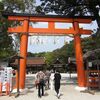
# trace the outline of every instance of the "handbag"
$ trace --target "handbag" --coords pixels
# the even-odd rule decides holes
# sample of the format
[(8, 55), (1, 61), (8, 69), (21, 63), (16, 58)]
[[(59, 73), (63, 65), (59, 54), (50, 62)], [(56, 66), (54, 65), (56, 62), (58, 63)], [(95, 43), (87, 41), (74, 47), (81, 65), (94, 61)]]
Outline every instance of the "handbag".
[(36, 80), (35, 81), (35, 85), (39, 84), (40, 83), (38, 79)]

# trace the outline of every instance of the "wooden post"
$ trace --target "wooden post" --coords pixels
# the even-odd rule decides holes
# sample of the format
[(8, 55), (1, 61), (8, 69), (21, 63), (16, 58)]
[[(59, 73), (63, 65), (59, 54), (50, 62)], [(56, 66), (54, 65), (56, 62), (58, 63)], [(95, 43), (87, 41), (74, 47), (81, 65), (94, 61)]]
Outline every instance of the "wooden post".
[(23, 23), (23, 29), (24, 33), (22, 33), (20, 43), (20, 56), (24, 58), (22, 59), (20, 59), (20, 75), (19, 86), (21, 89), (25, 88), (25, 84), (26, 70), (26, 66), (27, 56), (27, 52), (28, 38), (28, 33), (29, 23), (28, 19), (25, 19)]
[(83, 58), (81, 44), (81, 39), (79, 33), (79, 23), (78, 22), (74, 22), (73, 24), (75, 32), (76, 32), (76, 36), (75, 34), (74, 37), (75, 49), (76, 57), (77, 69), (78, 79), (78, 83), (79, 87), (85, 87), (86, 85), (85, 71), (84, 68)]
[(8, 82), (4, 85), (6, 85), (6, 95), (9, 95), (10, 93), (10, 83)]
[(0, 96), (2, 96), (2, 82), (0, 82)]

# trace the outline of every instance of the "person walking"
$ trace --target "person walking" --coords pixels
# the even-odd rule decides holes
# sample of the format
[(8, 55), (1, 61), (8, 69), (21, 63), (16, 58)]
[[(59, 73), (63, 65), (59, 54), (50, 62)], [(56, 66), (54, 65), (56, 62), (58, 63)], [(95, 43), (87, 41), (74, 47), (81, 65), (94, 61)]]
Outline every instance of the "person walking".
[(38, 97), (44, 96), (44, 80), (45, 74), (41, 71), (39, 71), (36, 76), (38, 81)]
[(54, 87), (57, 94), (57, 97), (60, 98), (60, 92), (59, 94), (60, 85), (61, 75), (59, 71), (57, 69), (54, 75)]
[(37, 79), (37, 77), (38, 71), (35, 75), (35, 85), (36, 89), (38, 89), (39, 79)]
[(49, 89), (50, 81), (51, 72), (48, 70), (47, 69), (45, 73), (46, 81), (46, 88)]

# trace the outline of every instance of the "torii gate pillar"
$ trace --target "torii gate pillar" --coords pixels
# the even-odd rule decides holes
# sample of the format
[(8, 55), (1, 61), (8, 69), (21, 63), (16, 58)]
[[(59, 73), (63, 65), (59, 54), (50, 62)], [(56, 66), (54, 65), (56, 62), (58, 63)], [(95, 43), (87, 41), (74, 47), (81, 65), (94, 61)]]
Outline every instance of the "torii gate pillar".
[(74, 22), (73, 24), (74, 30), (75, 28), (76, 35), (74, 35), (74, 38), (75, 50), (76, 57), (77, 69), (78, 83), (79, 87), (85, 87), (86, 85), (86, 80), (84, 67), (83, 58), (82, 50), (81, 45), (81, 40), (79, 32), (79, 23), (78, 22)]
[(25, 59), (20, 59), (20, 78), (19, 85), (20, 89), (26, 88), (25, 87), (25, 82), (26, 68), (27, 55), (27, 51), (28, 39), (28, 34), (29, 22), (26, 18), (23, 23), (23, 29), (25, 33), (22, 33), (20, 41), (20, 56), (24, 58)]

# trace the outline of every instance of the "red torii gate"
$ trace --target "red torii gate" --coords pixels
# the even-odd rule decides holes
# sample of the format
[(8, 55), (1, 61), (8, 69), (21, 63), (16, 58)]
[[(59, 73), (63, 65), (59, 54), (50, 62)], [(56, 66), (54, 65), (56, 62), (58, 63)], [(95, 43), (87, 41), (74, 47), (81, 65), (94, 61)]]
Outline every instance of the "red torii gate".
[[(33, 34), (34, 36), (35, 32), (37, 35), (50, 35), (48, 34), (55, 35), (64, 35), (73, 34), (74, 36), (75, 49), (76, 57), (77, 68), (78, 80), (78, 85), (81, 87), (85, 87), (86, 85), (86, 80), (84, 66), (83, 62), (83, 58), (81, 46), (81, 40), (80, 36), (81, 34), (84, 35), (82, 34), (88, 35), (86, 34), (90, 34), (93, 32), (90, 30), (85, 30), (81, 28), (79, 28), (79, 23), (84, 23), (88, 24), (92, 22), (92, 17), (76, 17), (78, 16), (74, 17), (63, 16), (51, 15), (40, 15), (24, 14), (20, 14), (16, 13), (10, 14), (5, 13), (4, 16), (8, 17), (8, 20), (17, 21), (23, 22), (21, 23), (23, 24), (15, 27), (8, 28), (8, 32), (11, 33), (23, 33), (21, 34), (20, 47), (20, 56), (21, 56), (25, 59), (21, 59), (20, 62), (20, 82), (19, 84), (21, 89), (23, 89), (25, 87), (25, 83), (26, 67), (27, 53), (27, 49), (28, 39), (29, 33)], [(73, 27), (69, 29), (61, 29), (55, 28), (55, 22), (70, 23), (74, 24), (73, 25)], [(29, 25), (29, 22), (48, 22), (48, 28), (33, 28), (33, 27)]]

